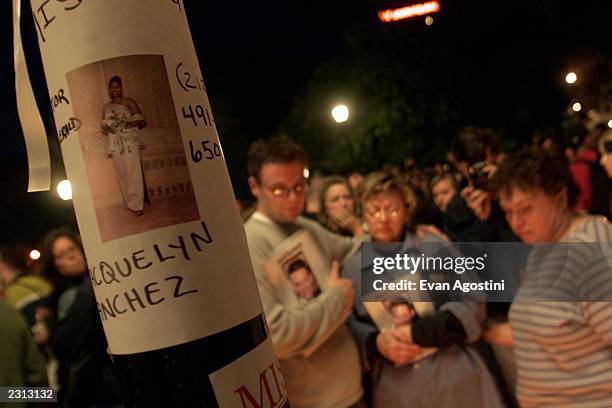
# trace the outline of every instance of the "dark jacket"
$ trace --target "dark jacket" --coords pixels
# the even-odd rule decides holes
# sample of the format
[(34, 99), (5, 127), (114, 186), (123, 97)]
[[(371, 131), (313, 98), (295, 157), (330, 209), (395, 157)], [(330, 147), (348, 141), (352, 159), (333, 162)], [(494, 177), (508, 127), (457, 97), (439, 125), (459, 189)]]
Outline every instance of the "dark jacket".
[(52, 347), (59, 361), (58, 378), (61, 387), (59, 398), (65, 407), (105, 407), (120, 404), (121, 398), (120, 393), (110, 358), (106, 351), (107, 346), (90, 281), (86, 278), (77, 283), (73, 282), (57, 296), (57, 321), (52, 330)]

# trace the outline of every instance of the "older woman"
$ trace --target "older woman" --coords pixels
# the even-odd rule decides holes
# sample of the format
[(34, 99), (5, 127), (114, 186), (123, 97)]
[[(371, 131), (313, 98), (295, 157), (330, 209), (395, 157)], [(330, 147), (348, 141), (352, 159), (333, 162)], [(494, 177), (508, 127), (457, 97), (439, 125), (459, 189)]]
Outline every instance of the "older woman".
[(324, 180), (320, 190), (319, 199), (319, 206), (318, 221), (322, 225), (333, 232), (349, 236), (362, 236), (364, 232), (361, 222), (356, 215), (354, 201), (353, 192), (349, 183), (345, 178), (338, 176), (330, 176)]
[[(476, 341), (480, 335), (480, 327), (484, 317), (483, 308), (472, 302), (446, 302), (441, 298), (431, 313), (420, 317), (414, 317), (414, 313), (403, 313), (403, 318), (397, 315), (403, 308), (394, 308), (390, 310), (396, 326), (387, 330), (379, 331), (360, 298), (356, 297), (353, 316), (348, 321), (349, 327), (361, 351), (365, 366), (370, 368), (369, 377), (372, 387), (372, 402), (374, 407), (499, 407), (503, 406), (493, 381), (480, 357), (466, 344)], [(407, 228), (415, 202), (412, 190), (396, 176), (386, 172), (377, 172), (365, 177), (360, 189), (360, 201), (371, 236), (365, 237), (365, 242), (382, 243), (396, 243), (396, 254), (418, 251), (428, 252), (423, 243), (444, 243), (438, 236), (427, 234), (421, 239)], [(357, 293), (361, 292), (361, 273), (367, 273), (369, 265), (361, 265), (361, 255), (357, 253), (344, 263), (343, 276), (352, 280)], [(419, 359), (423, 351), (422, 347), (438, 347), (438, 352), (423, 359)]]
[(581, 215), (573, 210), (577, 190), (565, 159), (558, 155), (535, 148), (529, 148), (509, 156), (500, 166), (495, 175), (493, 185), (499, 194), (500, 204), (512, 229), (524, 242), (532, 244), (566, 242), (606, 242), (598, 246), (568, 246), (562, 251), (550, 246), (543, 251), (537, 246), (533, 249), (526, 267), (526, 272), (509, 314), (518, 373), (517, 395), (521, 406), (612, 407), (612, 302), (612, 273), (609, 243), (612, 239), (612, 228), (604, 218)]

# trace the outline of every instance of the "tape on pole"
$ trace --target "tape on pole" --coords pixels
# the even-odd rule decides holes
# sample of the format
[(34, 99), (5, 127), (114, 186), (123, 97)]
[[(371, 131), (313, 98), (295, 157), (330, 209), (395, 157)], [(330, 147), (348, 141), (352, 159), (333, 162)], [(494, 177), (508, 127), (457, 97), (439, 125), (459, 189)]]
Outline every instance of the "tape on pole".
[(36, 103), (27, 68), (21, 37), (20, 27), (21, 13), (21, 0), (13, 0), (13, 28), (15, 83), (18, 114), (26, 145), (29, 171), (28, 192), (45, 191), (50, 190), (51, 169), (48, 142), (42, 119)]

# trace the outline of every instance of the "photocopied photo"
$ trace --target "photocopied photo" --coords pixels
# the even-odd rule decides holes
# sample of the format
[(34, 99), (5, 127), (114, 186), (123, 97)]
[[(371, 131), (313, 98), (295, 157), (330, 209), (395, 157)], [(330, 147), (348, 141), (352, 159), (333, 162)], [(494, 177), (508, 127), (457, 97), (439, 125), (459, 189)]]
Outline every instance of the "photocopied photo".
[(302, 304), (311, 301), (320, 295), (326, 284), (329, 265), (325, 265), (314, 240), (307, 231), (301, 231), (291, 236), (280, 245), (269, 259), (264, 264), (264, 268), (271, 283), (280, 289), (286, 303), (291, 304), (296, 302)]
[[(391, 301), (379, 302), (364, 302), (364, 307), (374, 322), (380, 332), (407, 324), (410, 324), (419, 317), (435, 313), (435, 307), (433, 303), (429, 302), (411, 302), (401, 299), (395, 299)], [(421, 360), (435, 353), (438, 349), (434, 347), (427, 347), (415, 358), (414, 362)]]
[(318, 296), (321, 292), (320, 288), (309, 264), (301, 257), (299, 257), (287, 263), (286, 272), (287, 278), (291, 284), (293, 291), (300, 300), (305, 301), (309, 301)]
[(67, 74), (67, 81), (75, 115), (81, 122), (79, 137), (102, 242), (104, 242), (164, 227), (193, 221), (200, 218), (173, 101), (164, 58), (159, 55), (131, 55), (103, 60), (80, 67)]

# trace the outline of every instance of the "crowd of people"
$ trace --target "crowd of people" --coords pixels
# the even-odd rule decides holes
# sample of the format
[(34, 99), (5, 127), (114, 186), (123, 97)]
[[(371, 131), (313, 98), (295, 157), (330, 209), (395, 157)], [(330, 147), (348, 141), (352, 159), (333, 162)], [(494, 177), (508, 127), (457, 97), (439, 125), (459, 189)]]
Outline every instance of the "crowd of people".
[[(0, 384), (9, 387), (30, 386), (50, 386), (57, 390), (60, 406), (73, 407), (121, 407), (121, 394), (109, 355), (88, 272), (85, 255), (78, 235), (69, 230), (54, 230), (43, 239), (41, 256), (35, 269), (29, 268), (25, 250), (17, 246), (3, 249), (0, 259), (0, 312), (3, 316), (0, 325)], [(16, 402), (15, 407), (26, 406)]]
[[(375, 407), (552, 406), (601, 407), (612, 406), (612, 270), (610, 262), (610, 180), (612, 176), (612, 130), (596, 125), (577, 143), (565, 146), (545, 140), (509, 153), (500, 151), (496, 135), (484, 129), (466, 128), (455, 137), (447, 161), (422, 170), (411, 163), (403, 169), (388, 167), (362, 177), (333, 175), (307, 181), (303, 174), (308, 162), (304, 149), (286, 136), (256, 141), (249, 150), (249, 186), (256, 199), (255, 207), (244, 212), (245, 228), (266, 317), (293, 407)], [(522, 281), (513, 303), (488, 302), (484, 299), (437, 299), (429, 314), (417, 314), (408, 299), (393, 299), (384, 303), (393, 317), (393, 327), (381, 329), (362, 300), (361, 276), (369, 270), (356, 248), (362, 243), (395, 243), (393, 253), (425, 252), (427, 242), (523, 242), (527, 244), (566, 242), (600, 242), (603, 252), (573, 253), (562, 259), (548, 259), (548, 266), (532, 275), (535, 279)], [(329, 281), (310, 302), (287, 302), (267, 277), (263, 264), (276, 247), (298, 231), (308, 231), (318, 244), (318, 250), (329, 265)], [(535, 301), (529, 295), (536, 285), (550, 284), (561, 268), (571, 276), (560, 297), (576, 301), (559, 302), (559, 293)]]
[[(550, 277), (547, 270), (540, 271), (535, 282), (523, 281), (513, 303), (490, 303), (478, 298), (437, 298), (428, 314), (419, 313), (409, 299), (399, 298), (383, 303), (392, 317), (393, 327), (380, 328), (362, 299), (361, 275), (366, 268), (358, 251), (362, 243), (393, 245), (393, 253), (426, 252), (426, 243), (465, 242), (524, 242), (529, 244), (564, 242), (611, 242), (610, 209), (610, 180), (612, 176), (612, 130), (596, 125), (579, 142), (565, 147), (546, 139), (512, 152), (502, 152), (493, 132), (467, 127), (456, 136), (446, 160), (423, 170), (409, 160), (403, 168), (386, 167), (363, 177), (358, 173), (305, 178), (308, 157), (304, 148), (286, 136), (257, 140), (248, 151), (248, 183), (256, 204), (243, 214), (249, 249), (264, 310), (292, 408), (396, 407), (531, 407), (541, 406), (612, 407), (612, 258), (576, 252), (570, 259), (550, 260), (551, 271), (561, 261), (572, 275), (563, 288), (570, 295), (578, 293), (590, 301), (559, 302), (554, 298), (535, 303), (524, 294)], [(106, 344), (79, 235), (62, 230), (52, 232), (43, 240), (41, 258), (33, 268), (22, 247), (3, 247), (0, 260), (0, 386), (52, 386), (59, 389), (60, 403), (67, 407), (124, 406)], [(325, 281), (317, 283), (310, 266), (301, 260), (293, 262), (287, 275), (299, 300), (289, 301), (268, 278), (263, 266), (280, 244), (298, 231), (307, 231), (316, 243), (318, 254), (329, 267)]]

